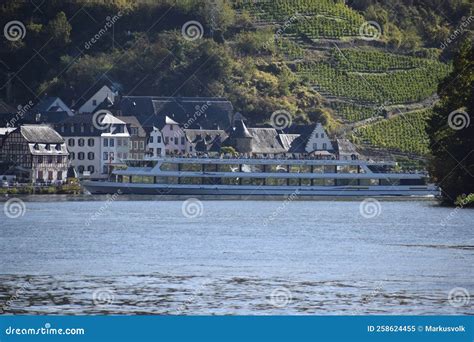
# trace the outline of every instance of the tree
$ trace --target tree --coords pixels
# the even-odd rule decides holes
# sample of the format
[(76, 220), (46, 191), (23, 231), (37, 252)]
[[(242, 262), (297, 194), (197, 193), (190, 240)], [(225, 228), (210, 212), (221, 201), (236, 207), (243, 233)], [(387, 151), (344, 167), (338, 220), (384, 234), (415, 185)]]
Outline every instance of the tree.
[(70, 42), (70, 35), (72, 28), (67, 19), (65, 13), (61, 11), (57, 14), (55, 18), (48, 22), (47, 30), (48, 34), (52, 37), (55, 43), (60, 46), (64, 46)]
[(438, 86), (438, 92), (440, 99), (428, 124), (427, 131), (430, 138), (431, 147), (433, 156), (429, 167), (432, 176), (442, 189), (445, 200), (451, 204), (455, 202), (457, 197), (461, 195), (474, 193), (474, 183), (473, 179), (474, 171), (474, 123), (472, 119), (474, 111), (474, 47), (472, 42), (467, 38), (454, 58), (452, 73)]

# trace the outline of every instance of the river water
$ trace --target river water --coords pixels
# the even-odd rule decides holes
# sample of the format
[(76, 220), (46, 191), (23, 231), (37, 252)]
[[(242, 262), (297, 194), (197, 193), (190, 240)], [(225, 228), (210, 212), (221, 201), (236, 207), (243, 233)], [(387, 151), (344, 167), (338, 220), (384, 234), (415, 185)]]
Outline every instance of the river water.
[[(280, 314), (422, 314), (474, 314), (474, 211), (441, 207), (434, 201), (386, 201), (374, 202), (321, 200), (317, 201), (250, 201), (144, 200), (120, 195), (116, 197), (88, 197), (72, 200), (57, 196), (25, 198), (16, 214), (0, 211), (0, 307), (4, 313), (39, 314), (238, 314), (245, 315)], [(0, 203), (6, 209), (7, 203)]]

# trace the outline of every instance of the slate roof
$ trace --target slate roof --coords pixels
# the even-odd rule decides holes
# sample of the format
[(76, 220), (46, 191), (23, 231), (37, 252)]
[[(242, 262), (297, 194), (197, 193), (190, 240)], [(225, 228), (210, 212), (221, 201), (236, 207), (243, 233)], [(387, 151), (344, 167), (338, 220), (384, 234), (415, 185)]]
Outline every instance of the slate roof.
[[(93, 124), (94, 120), (93, 114), (77, 114), (73, 116), (69, 116), (63, 120), (58, 122), (54, 124), (54, 128), (63, 136), (68, 137), (85, 136), (83, 137), (94, 136), (100, 136), (104, 131), (95, 128)], [(85, 126), (84, 132), (80, 132), (81, 125)], [(66, 130), (62, 133), (61, 128), (64, 124)], [(70, 129), (71, 125), (75, 125), (73, 133)]]
[(211, 151), (219, 153), (222, 141), (226, 139), (227, 135), (224, 130), (210, 130), (188, 129), (184, 130), (187, 140), (195, 145), (195, 150), (201, 152)]
[(63, 143), (64, 141), (61, 135), (52, 128), (48, 126), (44, 125), (24, 125), (17, 129), (19, 129), (22, 135), (27, 142), (34, 143), (43, 143), (54, 144)]
[(229, 127), (233, 112), (233, 108), (231, 102), (223, 98), (199, 97), (164, 97), (142, 96), (124, 96), (115, 107), (120, 110), (122, 116), (127, 116), (131, 115), (136, 117), (144, 127), (157, 126), (160, 130), (164, 125), (166, 116), (187, 128), (220, 129), (225, 129)]
[(74, 105), (70, 107), (76, 110), (77, 110), (83, 105), (95, 94), (104, 86), (106, 86), (110, 88), (113, 92), (117, 92), (120, 90), (121, 86), (117, 83), (112, 81), (105, 76), (106, 77), (101, 77), (95, 84), (85, 91), (85, 93), (81, 94), (74, 104)]
[(252, 153), (285, 153), (286, 149), (281, 145), (277, 130), (273, 128), (249, 128), (248, 131), (253, 138), (252, 143)]
[(116, 116), (116, 118), (126, 123), (128, 127), (137, 127), (138, 129), (138, 136), (141, 137), (146, 137), (147, 133), (146, 132), (138, 120), (135, 116)]
[(59, 98), (57, 97), (43, 97), (33, 108), (32, 110), (36, 112), (39, 112), (48, 111), (53, 103)]

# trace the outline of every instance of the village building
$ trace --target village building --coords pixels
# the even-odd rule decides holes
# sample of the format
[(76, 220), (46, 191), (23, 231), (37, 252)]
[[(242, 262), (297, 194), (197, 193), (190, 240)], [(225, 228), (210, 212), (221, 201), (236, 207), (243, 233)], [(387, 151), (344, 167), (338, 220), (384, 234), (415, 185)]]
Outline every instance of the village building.
[(136, 159), (140, 160), (143, 159), (148, 151), (147, 146), (147, 136), (146, 132), (141, 125), (137, 118), (133, 116), (121, 116), (116, 118), (126, 123), (125, 124), (130, 135), (129, 145), (128, 158), (132, 159)]
[(68, 151), (64, 140), (59, 133), (49, 126), (43, 125), (23, 125), (14, 130), (4, 137), (1, 150), (1, 159), (8, 167), (8, 174), (13, 174), (20, 183), (61, 183), (66, 180), (68, 167)]
[(164, 157), (165, 155), (165, 146), (163, 136), (161, 132), (157, 127), (153, 127), (150, 132), (147, 144), (147, 157), (151, 157), (155, 158), (160, 157)]
[(119, 94), (118, 90), (118, 86), (110, 82), (105, 82), (108, 84), (101, 82), (91, 88), (76, 101), (73, 106), (77, 113), (82, 114), (89, 113), (93, 113), (97, 110), (99, 105), (106, 101), (113, 104), (118, 96)]
[(222, 146), (222, 141), (226, 139), (228, 134), (223, 130), (215, 130), (193, 129), (183, 129), (186, 137), (186, 148), (187, 154), (194, 156), (203, 155), (214, 155), (219, 154)]
[(54, 125), (59, 134), (64, 137), (66, 143), (69, 151), (69, 157), (70, 163), (75, 169), (80, 177), (100, 178), (102, 173), (101, 164), (101, 137), (102, 131), (95, 127), (93, 123), (94, 118), (92, 114), (83, 114), (70, 117), (61, 122)]
[(129, 147), (130, 135), (125, 122), (109, 114), (106, 114), (101, 121), (100, 125), (105, 128), (101, 134), (101, 151), (102, 155), (101, 162), (101, 172), (105, 175), (110, 175), (111, 171), (116, 167), (124, 165), (124, 160), (129, 158)]

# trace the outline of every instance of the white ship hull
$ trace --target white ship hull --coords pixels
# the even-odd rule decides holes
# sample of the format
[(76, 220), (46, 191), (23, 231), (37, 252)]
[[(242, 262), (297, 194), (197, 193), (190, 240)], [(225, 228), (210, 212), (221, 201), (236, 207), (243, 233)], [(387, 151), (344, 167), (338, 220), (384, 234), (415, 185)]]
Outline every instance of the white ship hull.
[(288, 196), (293, 195), (297, 197), (324, 196), (342, 197), (353, 196), (357, 197), (378, 196), (434, 197), (440, 195), (439, 188), (431, 185), (423, 186), (322, 186), (263, 186), (241, 185), (185, 185), (175, 184), (171, 185), (159, 184), (127, 183), (122, 183), (102, 181), (86, 181), (82, 184), (87, 190), (93, 194), (133, 194), (156, 195), (173, 195), (196, 196), (210, 195), (217, 196), (253, 196), (257, 197), (274, 196)]

